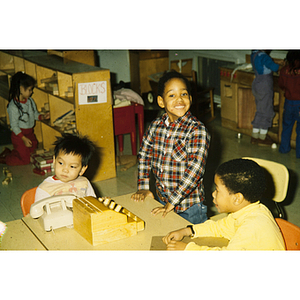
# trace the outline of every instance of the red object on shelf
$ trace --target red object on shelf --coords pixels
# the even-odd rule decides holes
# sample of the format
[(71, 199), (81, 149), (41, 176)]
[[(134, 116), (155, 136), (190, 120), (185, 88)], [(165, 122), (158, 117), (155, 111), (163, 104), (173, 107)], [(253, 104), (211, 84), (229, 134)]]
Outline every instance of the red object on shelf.
[(140, 146), (143, 137), (144, 131), (144, 109), (142, 105), (135, 103), (131, 103), (133, 104), (129, 106), (119, 107), (113, 109), (114, 123), (114, 135), (117, 136), (119, 147), (119, 152), (123, 152), (124, 148), (123, 141), (123, 135), (129, 133), (130, 133), (131, 141), (132, 154), (137, 155), (136, 131), (136, 123), (135, 116), (137, 113), (138, 117), (139, 142)]

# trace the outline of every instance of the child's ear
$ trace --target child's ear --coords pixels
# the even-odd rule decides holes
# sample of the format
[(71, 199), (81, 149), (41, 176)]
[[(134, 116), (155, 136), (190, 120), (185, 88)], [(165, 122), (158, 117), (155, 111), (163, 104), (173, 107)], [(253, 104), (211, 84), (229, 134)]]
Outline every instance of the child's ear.
[(240, 193), (236, 193), (234, 196), (234, 197), (233, 201), (234, 205), (238, 206), (239, 205), (244, 201), (244, 196)]
[(79, 173), (80, 176), (82, 176), (85, 172), (88, 167), (88, 165), (85, 166), (84, 165)]
[(158, 96), (157, 98), (157, 102), (160, 107), (163, 108), (165, 107), (163, 99), (161, 96)]

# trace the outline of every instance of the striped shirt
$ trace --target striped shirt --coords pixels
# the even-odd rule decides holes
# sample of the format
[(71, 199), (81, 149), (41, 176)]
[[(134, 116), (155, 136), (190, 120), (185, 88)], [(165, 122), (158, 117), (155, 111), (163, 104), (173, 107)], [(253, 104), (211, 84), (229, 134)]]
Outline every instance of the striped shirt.
[(167, 201), (175, 206), (175, 212), (183, 212), (194, 204), (202, 202), (205, 197), (204, 192), (203, 179), (210, 140), (210, 135), (203, 123), (198, 120), (188, 111), (183, 117), (178, 118), (175, 122), (169, 123), (169, 119), (166, 113), (161, 117), (154, 120), (150, 125), (144, 136), (138, 157), (139, 161), (138, 172), (138, 190), (150, 188), (150, 173), (152, 169), (154, 175), (158, 192), (167, 194)]

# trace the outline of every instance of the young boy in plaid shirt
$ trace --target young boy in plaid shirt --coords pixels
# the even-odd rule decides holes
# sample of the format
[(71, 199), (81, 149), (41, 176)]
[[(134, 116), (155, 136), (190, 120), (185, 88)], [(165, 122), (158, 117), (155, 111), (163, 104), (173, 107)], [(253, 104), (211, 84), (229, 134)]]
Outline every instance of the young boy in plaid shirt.
[(182, 74), (172, 71), (165, 74), (160, 80), (158, 84), (158, 95), (157, 100), (160, 107), (165, 109), (166, 113), (152, 122), (144, 136), (138, 157), (139, 161), (138, 172), (138, 191), (130, 197), (136, 201), (142, 201), (148, 196), (155, 198), (153, 194), (150, 190), (150, 172), (152, 171), (155, 176), (157, 200), (165, 206), (155, 208), (151, 211), (155, 215), (161, 212), (164, 218), (169, 212), (173, 210), (188, 221), (194, 224), (202, 223), (207, 220), (207, 207), (203, 203), (205, 196), (204, 192), (203, 179), (210, 140), (210, 135), (202, 122), (195, 118), (189, 110), (192, 102), (190, 83)]

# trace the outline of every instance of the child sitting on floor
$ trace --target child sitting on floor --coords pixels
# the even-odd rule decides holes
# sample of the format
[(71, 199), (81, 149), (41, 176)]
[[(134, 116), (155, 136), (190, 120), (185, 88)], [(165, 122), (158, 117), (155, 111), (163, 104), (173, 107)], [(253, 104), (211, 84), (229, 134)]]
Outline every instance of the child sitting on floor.
[[(170, 233), (162, 239), (167, 246), (167, 250), (285, 250), (285, 244), (279, 228), (267, 207), (260, 203), (263, 194), (266, 187), (264, 170), (254, 161), (246, 159), (234, 159), (220, 165), (215, 174), (214, 180), (216, 188), (212, 195), (214, 199), (213, 201), (220, 213), (229, 213), (228, 216), (217, 221), (208, 220), (202, 224), (190, 225), (187, 227)], [(228, 246), (222, 247), (214, 247), (202, 246), (196, 245), (193, 241), (187, 244), (181, 241), (185, 236), (200, 237), (222, 237), (229, 240)]]
[(90, 140), (86, 137), (82, 137), (78, 135), (68, 134), (63, 134), (63, 136), (58, 138), (54, 145), (55, 145), (53, 163), (55, 175), (47, 178), (38, 186), (35, 197), (35, 202), (46, 198), (52, 196), (64, 194), (73, 194), (80, 197), (89, 196), (96, 197), (95, 193), (91, 184), (87, 178), (82, 176), (88, 167), (88, 163), (94, 151), (94, 146)]

